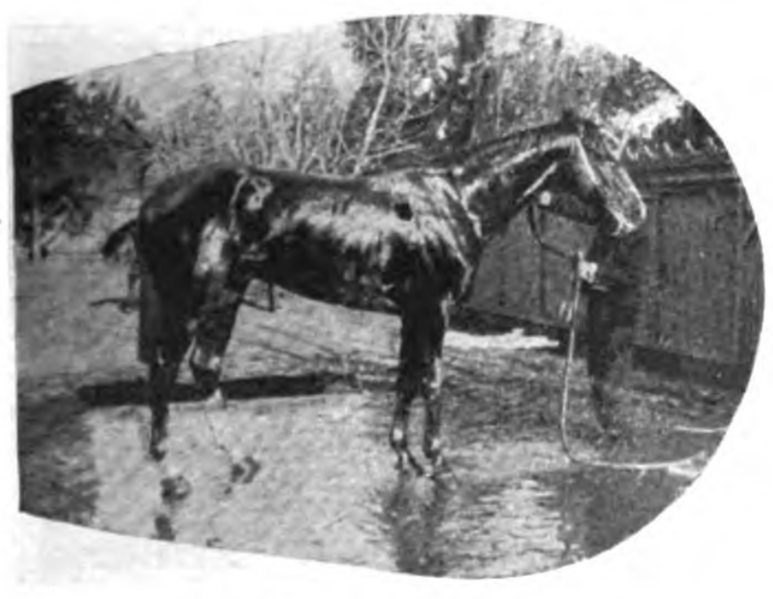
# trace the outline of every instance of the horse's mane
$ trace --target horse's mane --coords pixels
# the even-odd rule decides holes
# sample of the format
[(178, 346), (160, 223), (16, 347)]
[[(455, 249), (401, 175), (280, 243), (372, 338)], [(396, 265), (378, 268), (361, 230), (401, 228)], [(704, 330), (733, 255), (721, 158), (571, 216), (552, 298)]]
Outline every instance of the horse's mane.
[(464, 165), (465, 169), (476, 170), (478, 166), (485, 168), (489, 163), (505, 154), (511, 156), (518, 153), (546, 147), (560, 137), (574, 135), (579, 137), (587, 151), (596, 158), (602, 160), (610, 160), (614, 159), (605, 138), (615, 138), (614, 134), (604, 126), (591, 119), (581, 116), (572, 110), (565, 110), (560, 118), (541, 123), (513, 129), (505, 135), (465, 148), (454, 148), (442, 154), (432, 161), (432, 166), (441, 167)]
[(255, 176), (266, 176), (275, 181), (290, 184), (294, 184), (300, 186), (324, 183), (341, 186), (352, 185), (356, 184), (364, 178), (360, 176), (311, 173), (304, 173), (287, 169), (246, 165), (241, 166), (248, 173)]

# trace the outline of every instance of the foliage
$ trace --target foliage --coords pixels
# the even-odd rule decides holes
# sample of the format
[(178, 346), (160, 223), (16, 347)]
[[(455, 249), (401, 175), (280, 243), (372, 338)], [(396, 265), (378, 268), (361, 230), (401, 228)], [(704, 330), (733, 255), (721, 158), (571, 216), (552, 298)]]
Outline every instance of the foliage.
[(701, 148), (709, 146), (716, 150), (725, 148), (722, 141), (703, 115), (695, 106), (688, 102), (684, 102), (676, 118), (665, 120), (655, 127), (651, 135), (654, 140), (667, 143), (683, 143), (687, 141), (695, 148)]
[(309, 43), (282, 86), (278, 86), (272, 77), (271, 46), (267, 43), (252, 61), (242, 61), (237, 76), (235, 90), (226, 101), (212, 82), (214, 75), (202, 59), (197, 60), (196, 75), (200, 81), (193, 95), (174, 111), (171, 118), (153, 129), (155, 165), (159, 178), (206, 161), (233, 160), (301, 171), (331, 172), (337, 169), (343, 147), (340, 141), (340, 130), (345, 108), (324, 57), (314, 52), (313, 46)]
[[(232, 159), (305, 171), (357, 173), (421, 163), (439, 153), (507, 133), (514, 128), (555, 118), (569, 106), (592, 118), (608, 120), (622, 113), (633, 113), (670, 87), (634, 60), (610, 54), (601, 48), (579, 44), (559, 31), (543, 25), (479, 16), (460, 17), (413, 15), (364, 19), (343, 24), (341, 40), (349, 53), (347, 65), (332, 65), (314, 47), (313, 36), (302, 37), (297, 44), (306, 46), (291, 66), (284, 64), (267, 40), (258, 56), (243, 63), (229, 94), (216, 85), (217, 69), (205, 66), (205, 52), (198, 54), (196, 72), (199, 82), (195, 92), (154, 133), (156, 167), (161, 175), (207, 160)], [(331, 74), (334, 66), (357, 70), (362, 75), (352, 98), (344, 97)], [(282, 71), (288, 83), (277, 87), (274, 74)]]
[(141, 176), (143, 161), (149, 145), (136, 124), (144, 116), (137, 100), (123, 97), (119, 86), (101, 87), (95, 84), (80, 92), (73, 82), (59, 80), (23, 91), (13, 97), (13, 132), (16, 232), (28, 245), (32, 243), (32, 228), (38, 228), (38, 237), (47, 231), (55, 236), (61, 230), (77, 232), (87, 223), (96, 207), (104, 198), (99, 197), (104, 180), (115, 177), (117, 173), (132, 173)]
[(580, 44), (558, 30), (540, 24), (500, 21), (494, 45), (493, 65), (499, 76), (488, 109), (489, 120), (493, 123), (492, 134), (498, 134), (515, 125), (527, 125), (557, 118), (565, 108), (571, 108), (590, 118), (608, 123), (621, 114), (633, 114), (656, 99), (661, 92), (676, 93), (666, 82), (631, 58), (612, 54), (598, 46)]
[(405, 16), (369, 19), (347, 23), (345, 27), (347, 42), (353, 57), (363, 68), (365, 75), (348, 109), (343, 126), (342, 138), (347, 147), (351, 148), (349, 164), (345, 167), (347, 171), (359, 172), (366, 170), (379, 158), (385, 159), (384, 152), (401, 154), (415, 147), (415, 136), (405, 131), (407, 122), (420, 116), (416, 114), (420, 105), (411, 92), (412, 74), (424, 71), (423, 56), (414, 53), (409, 33), (420, 18)]

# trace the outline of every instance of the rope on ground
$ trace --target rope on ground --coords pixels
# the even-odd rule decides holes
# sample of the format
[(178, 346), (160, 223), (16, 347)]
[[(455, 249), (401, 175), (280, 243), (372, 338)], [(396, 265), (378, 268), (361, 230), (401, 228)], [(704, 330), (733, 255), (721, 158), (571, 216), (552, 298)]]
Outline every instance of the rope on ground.
[[(232, 498), (235, 483), (249, 484), (260, 469), (260, 464), (251, 456), (238, 460), (234, 459), (234, 454), (218, 432), (210, 414), (210, 409), (221, 410), (225, 407), (205, 405), (203, 419), (216, 451), (226, 460), (229, 466), (228, 477), (222, 490), (222, 497), (215, 510), (204, 518), (209, 534), (205, 544), (210, 547), (220, 546), (222, 540), (218, 532), (217, 520), (221, 514), (227, 502)], [(156, 517), (157, 534), (164, 533), (160, 538), (174, 540), (176, 533), (174, 526), (175, 517), (183, 502), (194, 490), (193, 483), (180, 471), (167, 463), (168, 456), (159, 460), (152, 460), (158, 472), (161, 488), (162, 506)], [(163, 532), (158, 528), (163, 527)]]
[(226, 459), (229, 467), (229, 479), (225, 487), (223, 492), (225, 496), (231, 496), (233, 489), (232, 484), (236, 467), (236, 462), (229, 447), (222, 441), (210, 416), (210, 406), (204, 405), (204, 419), (216, 450)]
[(677, 425), (672, 428), (677, 431), (695, 434), (704, 434), (708, 435), (715, 434), (723, 434), (727, 431), (727, 427), (696, 427), (684, 425)]

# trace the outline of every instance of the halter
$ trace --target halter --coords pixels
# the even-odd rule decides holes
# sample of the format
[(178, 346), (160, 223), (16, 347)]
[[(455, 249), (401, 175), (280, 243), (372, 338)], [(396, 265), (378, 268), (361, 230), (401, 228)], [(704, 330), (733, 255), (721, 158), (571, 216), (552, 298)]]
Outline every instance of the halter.
[(538, 245), (543, 249), (562, 258), (569, 260), (575, 260), (578, 255), (574, 252), (568, 251), (544, 240), (537, 221), (537, 212), (539, 208), (535, 201), (531, 200), (527, 205), (527, 219), (533, 236)]

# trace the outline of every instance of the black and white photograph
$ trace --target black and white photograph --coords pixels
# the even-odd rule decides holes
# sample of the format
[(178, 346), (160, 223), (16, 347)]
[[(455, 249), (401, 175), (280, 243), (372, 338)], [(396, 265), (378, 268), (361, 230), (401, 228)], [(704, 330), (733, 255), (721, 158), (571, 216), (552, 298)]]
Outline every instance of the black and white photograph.
[(28, 22), (10, 26), (8, 236), (13, 392), (7, 403), (15, 430), (16, 510), (25, 517), (174, 550), (290, 559), (295, 562), (368, 571), (399, 579), (524, 579), (611, 555), (666, 516), (721, 455), (747, 400), (749, 382), (767, 367), (758, 360), (765, 300), (761, 198), (750, 193), (723, 131), (690, 93), (645, 61), (577, 34), (566, 24), (535, 21), (515, 6), (499, 14), (468, 7), (462, 11), (373, 13), (217, 40), (202, 38), (169, 50), (148, 35), (121, 38), (124, 56), (97, 29)]

